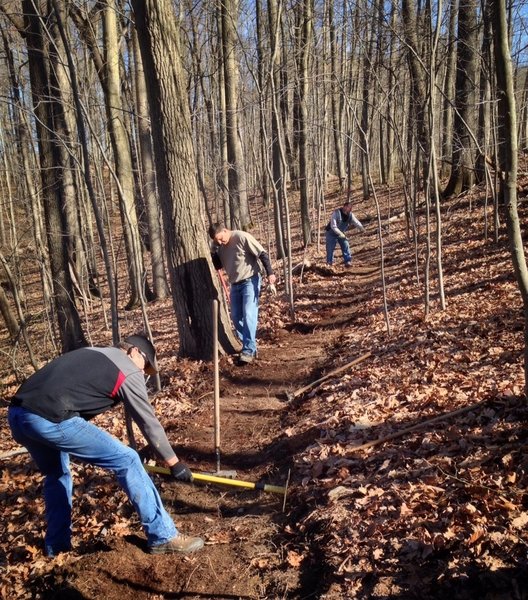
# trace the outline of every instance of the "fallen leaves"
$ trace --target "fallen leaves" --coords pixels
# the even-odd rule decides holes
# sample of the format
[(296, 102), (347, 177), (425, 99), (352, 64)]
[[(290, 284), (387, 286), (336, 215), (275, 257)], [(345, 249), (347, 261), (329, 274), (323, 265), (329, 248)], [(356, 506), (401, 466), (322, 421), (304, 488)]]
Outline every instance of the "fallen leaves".
[(518, 517), (514, 518), (511, 522), (512, 526), (516, 529), (525, 529), (528, 524), (528, 513), (526, 512), (522, 512)]
[(286, 558), (286, 562), (291, 566), (297, 568), (300, 566), (304, 558), (304, 556), (295, 551), (291, 550), (287, 552)]

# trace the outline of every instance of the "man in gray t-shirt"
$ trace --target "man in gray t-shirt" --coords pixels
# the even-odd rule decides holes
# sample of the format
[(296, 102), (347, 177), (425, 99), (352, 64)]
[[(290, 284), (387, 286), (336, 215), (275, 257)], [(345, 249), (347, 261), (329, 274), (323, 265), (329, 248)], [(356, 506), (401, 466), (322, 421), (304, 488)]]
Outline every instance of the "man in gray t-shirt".
[(264, 267), (270, 285), (274, 285), (276, 280), (269, 257), (260, 243), (249, 233), (237, 230), (230, 230), (220, 223), (216, 223), (209, 228), (209, 234), (214, 243), (212, 256), (214, 265), (217, 270), (224, 269), (227, 274), (231, 285), (230, 296), (232, 319), (238, 336), (242, 343), (242, 348), (239, 358), (240, 364), (250, 364), (256, 355), (256, 335), (258, 319), (259, 297), (261, 282), (261, 263)]

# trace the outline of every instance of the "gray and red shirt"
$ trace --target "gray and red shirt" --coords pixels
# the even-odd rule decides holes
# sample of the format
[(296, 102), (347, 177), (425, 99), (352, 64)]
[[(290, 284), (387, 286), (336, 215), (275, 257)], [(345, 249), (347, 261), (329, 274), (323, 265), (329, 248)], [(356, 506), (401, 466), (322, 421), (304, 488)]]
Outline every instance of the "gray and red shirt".
[(21, 407), (50, 421), (57, 423), (76, 416), (88, 420), (112, 408), (122, 402), (148, 442), (157, 454), (165, 461), (172, 459), (175, 455), (164, 430), (159, 422), (149, 401), (143, 372), (127, 355), (123, 350), (114, 347), (104, 348), (89, 347), (72, 351), (58, 357), (47, 364), (23, 383), (13, 398), (13, 404)]

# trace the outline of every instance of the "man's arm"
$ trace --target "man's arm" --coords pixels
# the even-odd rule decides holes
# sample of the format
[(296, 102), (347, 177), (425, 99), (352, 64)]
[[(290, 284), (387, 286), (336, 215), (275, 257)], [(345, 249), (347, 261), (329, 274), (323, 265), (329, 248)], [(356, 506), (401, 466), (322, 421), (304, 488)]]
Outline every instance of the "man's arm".
[(175, 453), (168, 439), (165, 431), (158, 419), (151, 404), (149, 402), (143, 374), (139, 371), (129, 374), (120, 390), (125, 406), (134, 421), (138, 426), (150, 446), (154, 451), (168, 466), (172, 466), (178, 462), (178, 458)]
[(264, 267), (269, 283), (273, 285), (276, 281), (276, 277), (273, 270), (270, 259), (268, 254), (263, 249), (258, 257)]
[(219, 255), (217, 251), (216, 250), (211, 253), (212, 262), (214, 267), (217, 271), (218, 271), (222, 269), (223, 267), (222, 262)]
[(362, 224), (353, 213), (350, 213), (349, 218), (350, 221), (353, 226), (357, 228), (362, 232), (366, 231), (365, 230), (364, 226)]

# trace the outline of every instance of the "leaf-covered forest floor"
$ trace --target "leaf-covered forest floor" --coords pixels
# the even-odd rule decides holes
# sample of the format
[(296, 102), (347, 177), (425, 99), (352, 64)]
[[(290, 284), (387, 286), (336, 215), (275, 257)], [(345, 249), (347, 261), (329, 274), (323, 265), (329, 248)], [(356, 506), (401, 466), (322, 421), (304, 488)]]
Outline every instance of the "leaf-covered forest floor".
[[(251, 366), (237, 367), (230, 357), (221, 357), (221, 470), (236, 470), (238, 479), (289, 486), (285, 503), (282, 495), (199, 484), (179, 484), (154, 475), (165, 502), (182, 531), (204, 537), (206, 548), (191, 557), (151, 556), (144, 552), (144, 537), (125, 497), (107, 472), (75, 465), (74, 532), (75, 550), (51, 560), (42, 555), (43, 511), (41, 480), (25, 454), (4, 458), (1, 463), (0, 498), (3, 525), (0, 531), (1, 598), (120, 599), (270, 598), (528, 599), (528, 409), (523, 393), (523, 313), (503, 227), (498, 245), (493, 240), (491, 208), (479, 191), (443, 203), (443, 271), (447, 310), (440, 310), (435, 252), (430, 267), (430, 313), (424, 314), (424, 278), (425, 240), (422, 233), (416, 253), (398, 209), (393, 209), (395, 218), (388, 221), (389, 205), (399, 206), (395, 191), (378, 193), (382, 209), (386, 291), (390, 336), (384, 312), (376, 216), (371, 202), (355, 204), (354, 212), (367, 226), (366, 234), (352, 233), (353, 269), (326, 269), (323, 248), (312, 247), (305, 257), (311, 263), (295, 277), (295, 320), (289, 319), (287, 298), (263, 292), (259, 336), (259, 359)], [(169, 300), (148, 306), (158, 350), (163, 389), (151, 398), (177, 452), (195, 471), (215, 471), (212, 364), (177, 359), (176, 326)], [(6, 360), (2, 370), (2, 418), (17, 383)], [(121, 412), (101, 416), (97, 422), (125, 441), (126, 433)], [(15, 449), (3, 418), (0, 435), (2, 453)], [(341, 367), (345, 368), (298, 395), (294, 392)], [(103, 326), (91, 332), (95, 343), (109, 343)], [(127, 315), (130, 331), (140, 323), (140, 313)], [(520, 210), (526, 226), (527, 201), (521, 197)], [(328, 199), (329, 207), (341, 203), (336, 195)], [(7, 352), (7, 338), (2, 332), (0, 344)], [(297, 242), (295, 264), (303, 259)], [(383, 439), (364, 449), (356, 447)]]

